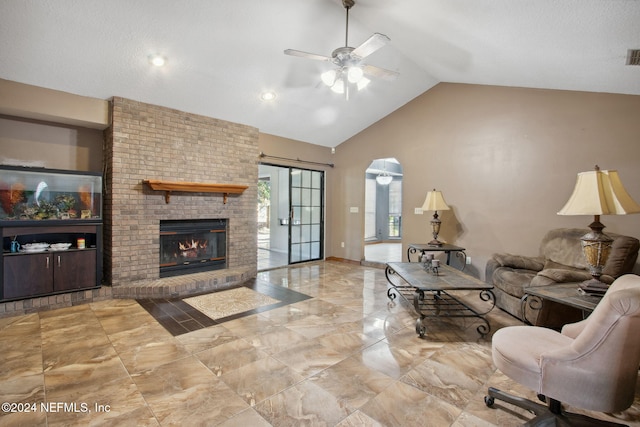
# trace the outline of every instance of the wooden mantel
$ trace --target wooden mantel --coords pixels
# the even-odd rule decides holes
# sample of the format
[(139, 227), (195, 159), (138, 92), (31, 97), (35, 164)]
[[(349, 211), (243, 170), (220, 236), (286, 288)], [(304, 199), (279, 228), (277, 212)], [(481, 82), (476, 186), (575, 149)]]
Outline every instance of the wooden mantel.
[(152, 190), (165, 191), (165, 201), (168, 205), (170, 201), (170, 196), (172, 191), (190, 192), (206, 192), (223, 193), (224, 198), (222, 202), (226, 205), (228, 194), (241, 194), (249, 187), (245, 185), (229, 184), (199, 183), (195, 182), (168, 181), (160, 180), (144, 180), (143, 183), (147, 184)]

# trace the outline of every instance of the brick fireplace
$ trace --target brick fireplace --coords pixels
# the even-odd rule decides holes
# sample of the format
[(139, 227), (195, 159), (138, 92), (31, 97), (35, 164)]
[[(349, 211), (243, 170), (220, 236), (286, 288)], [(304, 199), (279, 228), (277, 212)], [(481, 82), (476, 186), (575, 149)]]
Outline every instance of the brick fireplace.
[[(104, 251), (105, 282), (113, 286), (113, 296), (120, 297), (182, 296), (230, 286), (256, 276), (257, 266), (257, 217), (256, 213), (258, 160), (258, 130), (252, 127), (116, 97), (111, 103), (112, 125), (106, 132), (105, 143)], [(226, 268), (213, 271), (161, 278), (159, 269), (160, 251), (160, 221), (226, 219)], [(142, 181), (155, 179), (201, 183), (233, 184), (249, 186), (242, 194), (194, 193), (175, 191), (165, 200), (164, 192), (153, 190)]]

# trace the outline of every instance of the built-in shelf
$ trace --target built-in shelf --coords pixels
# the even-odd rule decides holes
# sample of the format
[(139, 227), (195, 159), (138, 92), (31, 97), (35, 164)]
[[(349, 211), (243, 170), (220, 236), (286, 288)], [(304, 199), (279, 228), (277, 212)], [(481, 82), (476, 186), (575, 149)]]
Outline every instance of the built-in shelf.
[(241, 194), (249, 187), (245, 185), (204, 183), (156, 180), (144, 180), (143, 182), (149, 186), (152, 190), (163, 191), (165, 192), (165, 201), (168, 205), (170, 201), (170, 196), (172, 191), (190, 192), (199, 192), (222, 193), (224, 198), (223, 203), (227, 203), (228, 194)]

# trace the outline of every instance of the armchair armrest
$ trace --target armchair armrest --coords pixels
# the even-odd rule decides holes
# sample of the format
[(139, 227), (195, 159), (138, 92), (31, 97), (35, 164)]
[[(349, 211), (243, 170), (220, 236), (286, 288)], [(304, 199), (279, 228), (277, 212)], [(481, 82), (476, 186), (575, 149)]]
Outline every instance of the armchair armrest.
[(564, 335), (574, 339), (580, 334), (585, 327), (587, 323), (587, 319), (577, 322), (564, 325), (561, 330), (562, 335)]

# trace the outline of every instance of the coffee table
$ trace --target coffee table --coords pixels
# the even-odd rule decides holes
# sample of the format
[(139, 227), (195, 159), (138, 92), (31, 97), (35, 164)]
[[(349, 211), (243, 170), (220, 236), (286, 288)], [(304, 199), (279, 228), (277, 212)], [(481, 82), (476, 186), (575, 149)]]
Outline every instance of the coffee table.
[[(426, 330), (425, 319), (437, 317), (474, 317), (480, 319), (482, 323), (475, 329), (483, 336), (490, 332), (490, 325), (484, 316), (490, 312), (495, 306), (495, 297), (492, 291), (493, 285), (484, 282), (446, 265), (441, 265), (436, 271), (428, 271), (422, 263), (396, 263), (388, 263), (385, 271), (386, 277), (391, 286), (387, 291), (388, 298), (392, 301), (399, 296), (409, 303), (413, 303), (414, 308), (419, 317), (416, 322), (416, 332), (420, 337), (424, 337)], [(479, 291), (479, 298), (484, 304), (482, 309), (474, 307), (455, 295), (455, 291), (464, 291), (466, 290)]]

